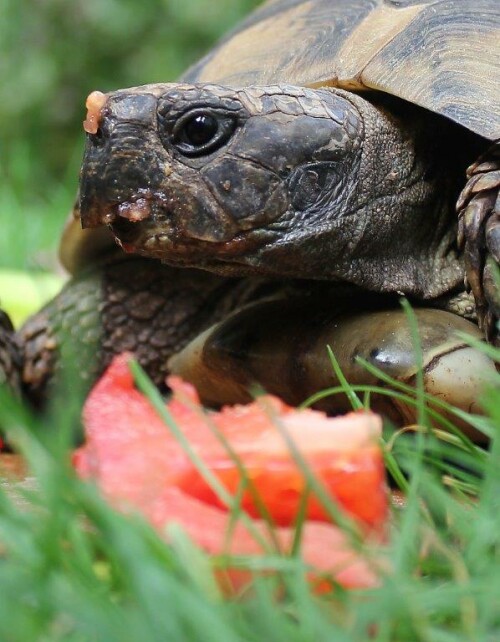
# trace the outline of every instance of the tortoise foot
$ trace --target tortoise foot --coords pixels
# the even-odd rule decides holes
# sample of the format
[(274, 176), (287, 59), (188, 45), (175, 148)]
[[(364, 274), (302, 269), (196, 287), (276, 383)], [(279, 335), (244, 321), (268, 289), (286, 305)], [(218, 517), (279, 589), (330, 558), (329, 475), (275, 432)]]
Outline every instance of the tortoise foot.
[(458, 234), (459, 245), (464, 249), (466, 276), (466, 286), (472, 290), (476, 303), (479, 325), (489, 340), (498, 343), (499, 339), (498, 321), (500, 317), (500, 293), (496, 279), (496, 271), (500, 262), (500, 141), (497, 141), (476, 163), (469, 167), (467, 173), (468, 181), (458, 200), (459, 227)]

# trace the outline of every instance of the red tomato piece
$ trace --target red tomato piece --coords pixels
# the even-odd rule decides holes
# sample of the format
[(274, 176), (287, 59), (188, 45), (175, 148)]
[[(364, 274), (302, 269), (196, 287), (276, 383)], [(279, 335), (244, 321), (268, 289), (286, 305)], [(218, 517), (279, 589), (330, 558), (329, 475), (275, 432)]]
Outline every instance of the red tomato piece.
[[(354, 413), (332, 420), (319, 412), (311, 410), (293, 410), (286, 406), (278, 408), (273, 398), (265, 397), (245, 407), (226, 408), (211, 418), (211, 422), (227, 439), (234, 448), (255, 491), (246, 490), (241, 498), (241, 506), (253, 517), (261, 516), (254, 497), (256, 493), (277, 524), (287, 526), (294, 524), (306, 485), (303, 469), (297, 463), (276, 424), (277, 420), (297, 447), (310, 470), (324, 486), (328, 493), (349, 515), (370, 527), (383, 527), (387, 517), (387, 503), (384, 466), (377, 439), (380, 433), (380, 421), (378, 416), (368, 413)], [(241, 481), (241, 473), (233, 459), (218, 445), (203, 452), (204, 461), (232, 495), (236, 495)], [(191, 495), (215, 505), (223, 506), (195, 468), (189, 468), (177, 484)], [(330, 522), (331, 518), (312, 493), (307, 502), (306, 518)]]
[[(283, 431), (291, 438), (312, 472), (323, 484), (330, 496), (353, 517), (372, 531), (383, 533), (388, 507), (382, 456), (376, 442), (380, 434), (380, 418), (372, 413), (352, 413), (344, 417), (332, 419), (317, 411), (292, 409), (275, 397), (266, 396), (251, 404), (224, 408), (218, 413), (206, 414), (193, 387), (174, 376), (168, 380), (174, 394), (167, 407), (192, 447), (231, 494), (235, 495), (241, 482), (240, 471), (218, 436), (222, 435), (237, 455), (261, 500), (277, 525), (276, 535), (286, 552), (293, 542), (293, 525), (306, 481), (283, 436)], [(118, 508), (141, 511), (156, 527), (161, 528), (172, 522), (180, 523), (194, 541), (209, 553), (255, 554), (261, 551), (261, 546), (240, 520), (233, 533), (228, 551), (222, 551), (230, 517), (228, 510), (201, 476), (175, 438), (145, 397), (136, 390), (128, 365), (129, 355), (122, 355), (115, 360), (90, 394), (83, 412), (87, 443), (74, 454), (74, 465), (81, 476), (95, 480), (107, 498)], [(336, 580), (347, 586), (371, 586), (376, 580), (373, 570), (353, 552), (341, 530), (331, 524), (328, 515), (317, 499), (310, 494), (300, 547), (305, 561), (312, 566), (334, 574)], [(240, 504), (253, 517), (260, 516), (252, 493), (246, 490)], [(254, 526), (266, 537), (268, 526), (261, 519), (253, 519)]]

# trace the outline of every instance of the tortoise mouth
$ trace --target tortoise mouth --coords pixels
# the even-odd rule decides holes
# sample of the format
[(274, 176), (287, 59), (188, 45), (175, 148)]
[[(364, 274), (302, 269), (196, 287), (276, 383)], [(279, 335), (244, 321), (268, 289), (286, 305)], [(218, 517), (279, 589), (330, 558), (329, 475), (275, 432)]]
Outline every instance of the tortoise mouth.
[(119, 220), (125, 220), (135, 224), (148, 220), (161, 221), (167, 221), (169, 217), (168, 209), (166, 206), (166, 199), (164, 195), (147, 189), (140, 189), (125, 200), (103, 204), (94, 202), (91, 207), (85, 207), (81, 201), (80, 210), (80, 215), (83, 228), (97, 227), (101, 225), (110, 225)]
[(246, 233), (241, 233), (226, 241), (206, 241), (187, 236), (173, 224), (169, 225), (164, 219), (161, 224), (156, 220), (145, 220), (136, 222), (122, 218), (117, 218), (108, 226), (114, 236), (116, 241), (125, 252), (143, 255), (151, 258), (155, 258), (170, 264), (194, 267), (204, 267), (208, 269), (213, 266), (230, 263), (238, 264), (238, 257), (242, 258), (259, 245), (259, 241)]
[[(105, 225), (109, 228), (119, 246), (127, 253), (137, 254), (157, 259), (175, 266), (196, 267), (227, 273), (232, 270), (237, 274), (246, 273), (243, 267), (259, 248), (266, 244), (267, 239), (263, 229), (242, 230), (227, 221), (212, 219), (212, 225), (208, 225), (203, 214), (198, 219), (196, 209), (188, 203), (181, 204), (178, 199), (150, 189), (139, 189), (119, 201), (86, 203), (85, 212), (80, 211), (83, 227), (95, 227)], [(201, 224), (197, 226), (197, 220), (202, 220)]]

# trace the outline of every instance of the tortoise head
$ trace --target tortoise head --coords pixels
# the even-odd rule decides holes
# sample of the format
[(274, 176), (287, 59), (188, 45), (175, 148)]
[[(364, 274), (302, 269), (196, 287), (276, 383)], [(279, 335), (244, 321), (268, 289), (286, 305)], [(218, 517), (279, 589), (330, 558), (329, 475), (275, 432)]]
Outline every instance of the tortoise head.
[(282, 86), (239, 89), (210, 85), (156, 84), (104, 94), (93, 93), (88, 99), (87, 142), (81, 174), (80, 197), (81, 220), (84, 227), (108, 225), (124, 249), (160, 259), (169, 263), (202, 267), (229, 274), (249, 273), (282, 274), (297, 272), (302, 237), (316, 238), (321, 229), (334, 227), (348, 205), (353, 192), (363, 133), (363, 122), (355, 105), (346, 96), (329, 91)]
[(442, 144), (436, 117), (408, 109), (388, 109), (336, 88), (311, 89), (284, 85), (239, 89), (203, 84), (156, 84), (89, 97), (88, 135), (80, 186), (81, 219), (84, 226), (108, 225), (123, 249), (174, 264), (197, 267), (228, 275), (260, 274), (272, 277), (341, 280), (379, 291), (399, 291), (420, 296), (437, 296), (464, 277), (453, 248), (455, 233), (450, 221), (456, 176), (450, 171), (447, 146)]

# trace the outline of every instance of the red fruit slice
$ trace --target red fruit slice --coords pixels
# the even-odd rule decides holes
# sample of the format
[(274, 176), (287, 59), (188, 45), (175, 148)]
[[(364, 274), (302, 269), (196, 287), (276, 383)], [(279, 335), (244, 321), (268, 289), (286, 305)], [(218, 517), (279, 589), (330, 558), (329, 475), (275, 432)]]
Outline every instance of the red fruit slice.
[[(211, 417), (212, 424), (226, 437), (244, 466), (245, 472), (262, 502), (278, 525), (289, 526), (295, 522), (306, 485), (303, 469), (297, 464), (283, 435), (277, 426), (277, 421), (300, 451), (302, 457), (316, 478), (321, 481), (331, 496), (352, 517), (372, 528), (383, 527), (387, 516), (387, 500), (382, 457), (377, 442), (380, 432), (380, 418), (372, 413), (354, 413), (332, 420), (320, 412), (311, 410), (294, 410), (275, 398), (268, 396), (246, 406), (227, 407)], [(241, 481), (241, 472), (220, 444), (205, 444), (203, 459), (232, 495), (236, 495)], [(194, 468), (189, 468), (179, 480), (178, 485), (188, 493), (209, 503), (223, 507), (216, 495)], [(307, 519), (332, 522), (328, 512), (312, 494), (307, 503), (306, 514)], [(241, 505), (251, 516), (261, 516), (251, 491), (247, 490), (242, 496)], [(177, 382), (171, 378), (168, 383), (177, 391)]]
[[(295, 461), (282, 434), (282, 430), (288, 434), (311, 470), (338, 504), (369, 530), (383, 532), (388, 506), (382, 458), (377, 442), (380, 432), (380, 419), (372, 413), (352, 413), (342, 418), (330, 419), (318, 411), (292, 409), (278, 399), (268, 396), (246, 406), (229, 407), (206, 416), (193, 387), (172, 376), (168, 381), (175, 395), (167, 407), (193, 449), (234, 496), (241, 482), (240, 470), (212, 429), (220, 431), (237, 455), (260, 498), (277, 524), (276, 535), (286, 552), (293, 543), (293, 527), (302, 493), (306, 485), (302, 471)], [(135, 389), (128, 365), (129, 356), (123, 355), (116, 359), (91, 393), (85, 405), (83, 416), (87, 443), (74, 454), (74, 465), (82, 476), (95, 479), (106, 497), (118, 508), (139, 510), (157, 527), (162, 529), (171, 522), (178, 522), (201, 547), (210, 553), (256, 554), (263, 548), (240, 520), (233, 531), (228, 550), (224, 549), (230, 516), (226, 508), (203, 479), (179, 444), (146, 399)], [(370, 586), (376, 581), (374, 573), (352, 550), (342, 532), (330, 523), (328, 515), (317, 499), (311, 496), (307, 506), (307, 519), (303, 527), (301, 545), (303, 557), (313, 567), (333, 573), (336, 580), (347, 586)], [(247, 490), (242, 497), (241, 505), (252, 517), (259, 514), (252, 493)], [(269, 542), (267, 524), (255, 518), (254, 525)]]

